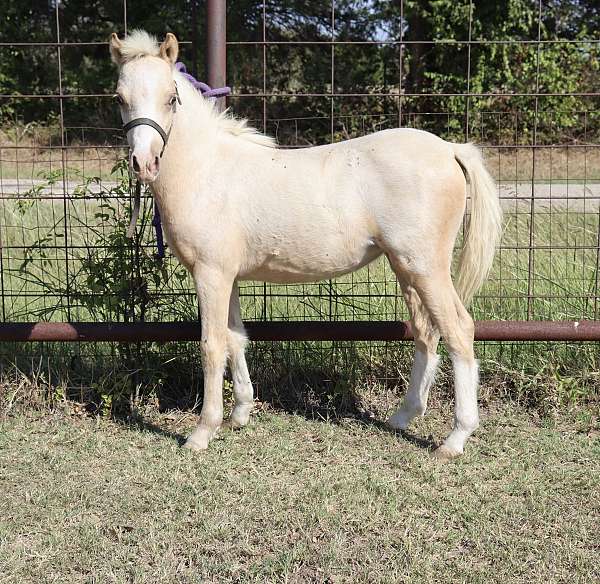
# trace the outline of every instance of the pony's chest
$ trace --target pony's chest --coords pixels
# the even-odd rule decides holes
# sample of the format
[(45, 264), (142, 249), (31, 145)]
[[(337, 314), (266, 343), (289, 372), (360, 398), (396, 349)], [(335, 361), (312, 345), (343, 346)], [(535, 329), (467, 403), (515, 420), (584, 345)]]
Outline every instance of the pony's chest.
[(193, 232), (194, 230), (184, 225), (176, 223), (163, 221), (162, 223), (166, 242), (171, 251), (186, 268), (191, 269), (198, 257), (198, 241)]
[(225, 245), (223, 240), (228, 232), (224, 224), (224, 219), (227, 215), (221, 208), (215, 209), (199, 204), (199, 197), (188, 196), (178, 193), (176, 204), (157, 197), (166, 241), (171, 251), (186, 268), (191, 269), (198, 260), (207, 257), (214, 256), (218, 248)]

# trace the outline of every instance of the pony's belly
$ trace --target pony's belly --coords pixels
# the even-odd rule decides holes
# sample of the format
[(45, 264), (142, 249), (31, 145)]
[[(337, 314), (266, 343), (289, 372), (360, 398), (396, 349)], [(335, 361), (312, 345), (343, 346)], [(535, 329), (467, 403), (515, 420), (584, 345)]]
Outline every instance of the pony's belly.
[(239, 275), (239, 280), (255, 280), (276, 283), (303, 283), (335, 278), (357, 270), (379, 257), (383, 252), (376, 244), (370, 243), (362, 252), (347, 258), (334, 258), (326, 254), (321, 258), (312, 258), (312, 261), (306, 261), (306, 256), (292, 258), (279, 255), (271, 254), (259, 265)]

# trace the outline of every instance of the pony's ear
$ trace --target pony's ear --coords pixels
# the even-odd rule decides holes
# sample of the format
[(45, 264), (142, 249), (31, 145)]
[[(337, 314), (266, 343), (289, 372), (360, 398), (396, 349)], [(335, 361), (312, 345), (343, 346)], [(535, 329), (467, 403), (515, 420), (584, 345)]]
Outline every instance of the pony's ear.
[(123, 60), (121, 51), (122, 47), (122, 42), (118, 37), (116, 33), (112, 33), (112, 34), (109, 40), (109, 47), (112, 61), (117, 65), (120, 66)]
[(173, 65), (177, 61), (178, 51), (178, 42), (174, 34), (170, 33), (167, 33), (164, 42), (160, 46), (160, 56), (168, 62)]

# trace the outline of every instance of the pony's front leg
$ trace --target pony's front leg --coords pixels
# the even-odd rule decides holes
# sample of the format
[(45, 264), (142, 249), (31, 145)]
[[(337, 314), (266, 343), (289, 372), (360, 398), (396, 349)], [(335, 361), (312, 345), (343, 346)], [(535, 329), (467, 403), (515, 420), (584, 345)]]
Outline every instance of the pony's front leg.
[(201, 348), (204, 383), (204, 392), (203, 403), (199, 425), (188, 438), (184, 446), (193, 450), (204, 450), (221, 426), (223, 419), (223, 403), (222, 388), (227, 349), (227, 334), (229, 300), (232, 288), (233, 278), (217, 270), (204, 267), (194, 269), (193, 274), (200, 304), (202, 329)]

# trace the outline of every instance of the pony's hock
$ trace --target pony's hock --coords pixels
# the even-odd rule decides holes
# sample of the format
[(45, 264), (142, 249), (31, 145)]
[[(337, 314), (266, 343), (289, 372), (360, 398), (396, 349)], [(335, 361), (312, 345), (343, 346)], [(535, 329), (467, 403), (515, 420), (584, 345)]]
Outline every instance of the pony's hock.
[[(253, 394), (244, 354), (246, 339), (240, 311), (237, 281), (250, 280), (291, 283), (330, 279), (356, 270), (385, 254), (396, 275), (411, 315), (411, 326), (417, 352), (405, 403), (390, 420), (391, 427), (406, 427), (414, 416), (424, 412), (437, 365), (437, 347), (441, 335), (453, 359), (456, 401), (454, 428), (436, 454), (445, 460), (461, 454), (467, 438), (478, 427), (477, 398), (477, 362), (473, 353), (474, 323), (465, 308), (488, 274), (500, 235), (501, 213), (495, 185), (477, 148), (470, 144), (452, 144), (424, 131), (409, 129), (388, 130), (342, 143), (296, 150), (279, 149), (272, 139), (247, 126), (246, 122), (217, 111), (177, 66), (178, 42), (170, 33), (160, 45), (145, 32), (136, 31), (121, 41), (114, 34), (109, 42), (112, 59), (119, 67), (117, 93), (132, 155), (139, 161), (138, 177), (143, 180), (143, 165), (160, 157), (160, 171), (148, 181), (163, 222), (170, 249), (193, 275), (201, 309), (201, 345), (204, 374), (204, 399), (199, 425), (185, 444), (195, 450), (205, 449), (223, 422), (222, 381), (227, 355), (233, 378), (235, 403), (232, 424), (239, 427), (247, 423)], [(455, 288), (450, 270), (453, 247), (465, 212), (468, 177), (471, 199), (471, 216)]]

